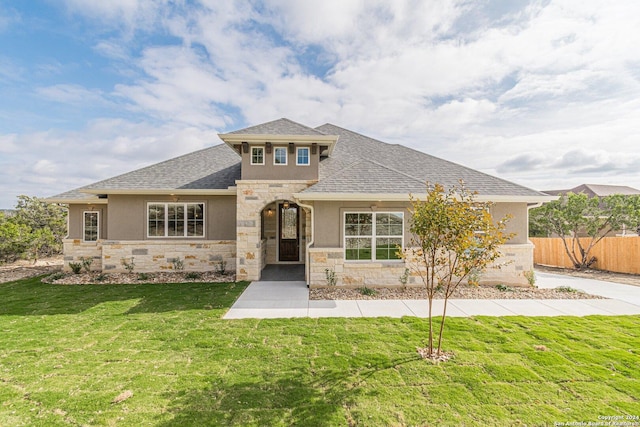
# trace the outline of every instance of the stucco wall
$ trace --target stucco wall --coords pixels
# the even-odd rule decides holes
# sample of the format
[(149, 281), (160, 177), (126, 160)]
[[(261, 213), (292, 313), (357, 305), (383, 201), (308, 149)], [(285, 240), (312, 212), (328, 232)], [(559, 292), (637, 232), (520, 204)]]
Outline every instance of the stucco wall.
[[(375, 210), (379, 212), (386, 211), (404, 211), (404, 232), (405, 246), (410, 242), (411, 234), (409, 230), (410, 222), (409, 203), (399, 202), (379, 202), (371, 201), (367, 202), (351, 201), (315, 201), (314, 205), (315, 213), (315, 232), (314, 247), (343, 247), (344, 212), (351, 211), (358, 211), (369, 212)], [(491, 210), (492, 217), (497, 220), (508, 214), (513, 215), (507, 224), (506, 232), (516, 234), (507, 244), (524, 244), (528, 242), (528, 212), (526, 203), (496, 203)]]
[(108, 218), (107, 219), (108, 211), (107, 205), (97, 204), (88, 204), (70, 204), (68, 207), (68, 232), (67, 239), (83, 239), (83, 212), (88, 211), (99, 211), (100, 224), (99, 238), (104, 240), (108, 235), (108, 230), (107, 226)]
[[(314, 180), (318, 179), (318, 169), (320, 148), (318, 147), (316, 154), (312, 154), (311, 145), (296, 145), (293, 153), (289, 153), (288, 145), (273, 145), (271, 153), (267, 153), (265, 148), (265, 160), (264, 165), (251, 165), (251, 147), (266, 147), (258, 144), (259, 145), (250, 145), (248, 153), (241, 153), (242, 161), (242, 180), (252, 180), (256, 179), (273, 180)], [(310, 165), (296, 165), (297, 147), (309, 148)], [(274, 165), (274, 155), (276, 147), (283, 147), (287, 148), (287, 165)]]
[(121, 241), (130, 240), (173, 240), (165, 238), (147, 238), (147, 204), (155, 202), (205, 202), (205, 214), (207, 218), (205, 225), (205, 238), (193, 238), (188, 240), (235, 240), (236, 196), (180, 196), (176, 198), (168, 196), (110, 195), (108, 207), (109, 212), (108, 225), (108, 239)]

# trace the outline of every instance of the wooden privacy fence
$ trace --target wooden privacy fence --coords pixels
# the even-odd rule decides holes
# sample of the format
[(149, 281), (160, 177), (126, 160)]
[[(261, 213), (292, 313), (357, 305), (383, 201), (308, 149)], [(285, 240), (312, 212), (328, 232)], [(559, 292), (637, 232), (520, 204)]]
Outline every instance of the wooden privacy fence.
[[(617, 272), (635, 274), (640, 274), (640, 237), (606, 237), (597, 244), (591, 250), (590, 255), (595, 256), (597, 260), (591, 267), (596, 269)], [(565, 250), (562, 239), (558, 238), (530, 238), (531, 242), (535, 245), (534, 254), (534, 263), (544, 265), (570, 268), (574, 268)], [(590, 239), (586, 238), (580, 238), (584, 248), (587, 246)]]

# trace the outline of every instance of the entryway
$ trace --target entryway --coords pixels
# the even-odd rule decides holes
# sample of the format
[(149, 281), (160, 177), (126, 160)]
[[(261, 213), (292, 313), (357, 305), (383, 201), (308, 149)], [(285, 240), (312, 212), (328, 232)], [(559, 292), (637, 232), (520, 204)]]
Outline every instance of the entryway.
[(305, 264), (268, 264), (262, 271), (260, 281), (305, 281)]

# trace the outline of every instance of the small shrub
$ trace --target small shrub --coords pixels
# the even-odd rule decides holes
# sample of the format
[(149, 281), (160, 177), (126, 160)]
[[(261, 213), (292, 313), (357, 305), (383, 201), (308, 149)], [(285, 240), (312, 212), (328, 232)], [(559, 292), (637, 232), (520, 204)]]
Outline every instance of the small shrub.
[(226, 266), (227, 264), (225, 260), (221, 260), (215, 264), (215, 270), (217, 274), (224, 275), (226, 272)]
[(107, 279), (107, 275), (105, 273), (101, 273), (94, 279), (98, 282), (102, 282), (106, 280)]
[(57, 272), (52, 274), (47, 278), (51, 281), (55, 281), (63, 278), (66, 275), (62, 272)]
[(523, 273), (524, 276), (527, 280), (529, 284), (529, 285), (534, 286), (536, 281), (536, 277), (535, 273), (533, 269), (530, 270)]
[(510, 292), (514, 290), (508, 286), (507, 286), (503, 284), (499, 284), (495, 286), (497, 289), (503, 292)]
[(149, 275), (146, 273), (143, 272), (138, 274), (137, 280), (141, 281), (145, 281), (149, 279)]
[(326, 281), (328, 286), (335, 286), (337, 281), (335, 270), (327, 268), (325, 269), (325, 273)]
[(403, 273), (400, 277), (399, 279), (402, 286), (406, 287), (407, 283), (408, 283), (409, 273), (410, 272), (409, 268), (405, 268), (404, 272)]
[(126, 270), (130, 273), (133, 273), (134, 267), (135, 269), (134, 257), (131, 257), (130, 261), (126, 258), (122, 258), (121, 261), (121, 263)]
[(82, 269), (82, 263), (78, 262), (69, 262), (69, 266), (74, 274), (80, 274), (80, 273)]
[(374, 289), (364, 286), (364, 287), (359, 288), (358, 290), (362, 295), (371, 296), (378, 294), (376, 293), (378, 292)]
[(195, 280), (200, 278), (201, 277), (201, 273), (197, 272), (188, 272), (185, 274), (185, 278), (191, 280)]
[(172, 259), (172, 261), (173, 269), (176, 271), (183, 271), (184, 269), (184, 261), (179, 257)]
[(91, 272), (91, 266), (93, 262), (93, 258), (89, 257), (88, 258), (82, 257), (80, 258), (83, 269), (87, 272)]
[(560, 292), (575, 293), (579, 291), (569, 286), (561, 286), (554, 288), (558, 291)]

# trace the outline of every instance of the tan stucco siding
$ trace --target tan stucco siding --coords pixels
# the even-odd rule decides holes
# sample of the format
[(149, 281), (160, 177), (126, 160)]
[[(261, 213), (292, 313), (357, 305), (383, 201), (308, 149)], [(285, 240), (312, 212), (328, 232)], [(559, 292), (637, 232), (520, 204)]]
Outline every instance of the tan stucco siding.
[[(109, 240), (160, 240), (156, 238), (152, 239), (147, 238), (147, 204), (155, 202), (175, 202), (175, 198), (170, 196), (109, 195), (109, 217), (108, 224)], [(176, 202), (201, 202), (205, 204), (205, 214), (207, 218), (205, 225), (205, 240), (235, 240), (236, 206), (236, 196), (180, 196)], [(200, 238), (192, 238), (197, 241)]]
[(410, 237), (409, 228), (409, 214), (407, 209), (410, 205), (405, 202), (388, 202), (334, 201), (315, 201), (314, 206), (315, 212), (314, 247), (342, 247), (344, 216), (344, 212), (370, 212), (374, 209), (379, 212), (387, 211), (404, 212), (404, 234), (405, 244), (409, 242)]
[[(295, 148), (293, 153), (289, 153), (288, 146), (284, 145), (273, 145), (271, 153), (267, 153), (265, 148), (265, 159), (263, 165), (251, 165), (251, 147), (266, 147), (263, 145), (251, 145), (248, 153), (242, 153), (242, 180), (314, 180), (318, 179), (319, 147), (316, 154), (312, 154), (311, 145), (296, 145), (296, 148), (300, 147), (309, 148), (310, 165), (296, 165), (296, 160), (297, 152)], [(287, 165), (274, 165), (274, 155), (276, 147), (280, 147), (287, 148)]]
[(84, 203), (86, 204), (70, 204), (68, 207), (68, 232), (67, 239), (83, 239), (83, 213), (86, 211), (95, 211), (99, 212), (99, 220), (100, 224), (99, 237), (101, 239), (105, 239), (108, 237), (107, 230), (108, 229), (107, 224), (108, 219), (107, 217), (107, 205), (94, 205)]
[[(410, 214), (408, 210), (411, 204), (404, 202), (382, 202), (316, 201), (314, 205), (315, 213), (315, 232), (314, 247), (342, 247), (343, 243), (344, 212), (353, 211), (361, 211), (365, 212), (375, 210), (379, 212), (404, 210), (404, 232), (405, 246), (409, 243), (411, 238), (410, 227)], [(510, 213), (512, 217), (507, 224), (506, 233), (515, 233), (515, 236), (507, 243), (512, 244), (527, 243), (528, 218), (527, 203), (496, 203), (490, 211), (496, 220)]]
[(515, 236), (506, 243), (511, 244), (523, 244), (528, 242), (528, 211), (526, 203), (496, 203), (491, 209), (491, 213), (495, 221), (504, 217), (505, 215), (509, 214), (513, 217), (507, 222), (506, 233), (515, 233)]

